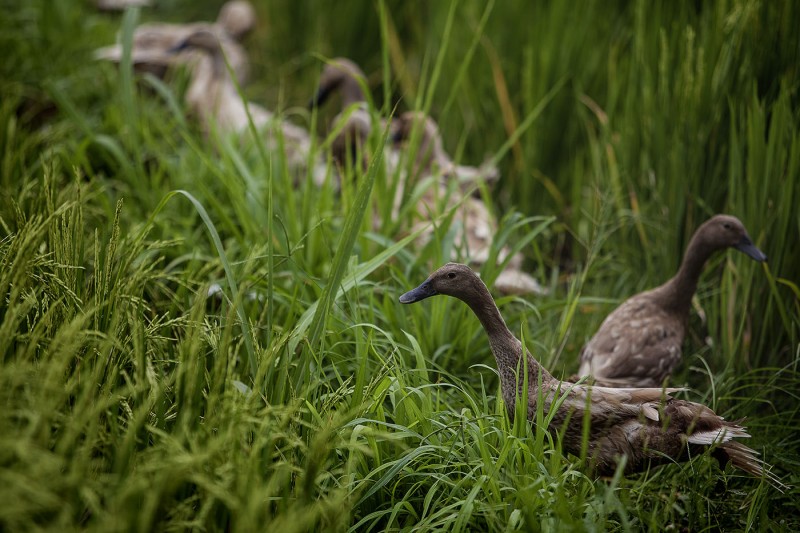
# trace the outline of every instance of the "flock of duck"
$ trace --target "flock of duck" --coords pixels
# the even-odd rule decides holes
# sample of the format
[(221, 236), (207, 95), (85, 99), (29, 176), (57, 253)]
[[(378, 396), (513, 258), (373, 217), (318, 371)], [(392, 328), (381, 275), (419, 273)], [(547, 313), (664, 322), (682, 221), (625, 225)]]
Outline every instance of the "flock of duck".
[[(685, 460), (709, 447), (718, 460), (765, 479), (780, 490), (787, 488), (753, 450), (735, 439), (751, 437), (740, 423), (727, 421), (702, 404), (674, 398), (675, 393), (686, 389), (665, 386), (681, 360), (681, 350), (692, 299), (705, 263), (714, 253), (733, 247), (759, 262), (767, 257), (755, 246), (742, 223), (731, 215), (716, 215), (699, 227), (690, 241), (677, 274), (661, 286), (629, 298), (610, 314), (581, 352), (579, 374), (562, 381), (545, 370), (507, 327), (488, 288), (472, 268), (486, 263), (498, 223), (482, 200), (474, 192), (479, 183), (493, 184), (499, 175), (489, 163), (477, 168), (458, 165), (447, 155), (435, 120), (419, 112), (407, 112), (391, 120), (379, 117), (367, 104), (365, 75), (355, 63), (342, 57), (326, 63), (309, 107), (321, 106), (333, 93), (340, 93), (343, 110), (333, 122), (329, 156), (312, 150), (314, 138), (305, 128), (282, 119), (256, 103), (244, 101), (238, 87), (248, 81), (249, 69), (247, 54), (240, 41), (255, 24), (254, 8), (244, 0), (226, 2), (215, 23), (145, 24), (136, 28), (130, 53), (134, 68), (164, 77), (174, 67), (189, 68), (191, 79), (184, 98), (187, 108), (207, 134), (245, 134), (253, 123), (267, 148), (285, 151), (287, 164), (311, 177), (317, 186), (342, 177), (344, 169), (369, 165), (368, 141), (374, 133), (388, 130), (391, 141), (383, 149), (387, 174), (399, 169), (404, 158), (409, 158), (392, 214), (396, 218), (408, 183), (416, 177), (417, 217), (408, 230), (420, 232), (419, 245), (432, 237), (430, 220), (442, 210), (453, 214), (456, 248), (468, 258), (471, 266), (450, 262), (432, 273), (421, 285), (399, 297), (407, 305), (438, 294), (456, 297), (470, 306), (485, 330), (499, 371), (502, 396), (509, 414), (513, 418), (516, 404), (526, 398), (528, 419), (533, 423), (541, 409), (551, 431), (561, 433), (563, 450), (579, 456), (585, 450), (590, 471), (609, 476), (621, 467), (625, 473), (640, 472), (658, 464)], [(493, 287), (504, 294), (540, 294), (545, 292), (533, 278), (523, 271), (522, 256), (503, 248), (497, 260), (507, 263)], [(117, 44), (96, 51), (99, 59), (121, 62), (123, 45)]]

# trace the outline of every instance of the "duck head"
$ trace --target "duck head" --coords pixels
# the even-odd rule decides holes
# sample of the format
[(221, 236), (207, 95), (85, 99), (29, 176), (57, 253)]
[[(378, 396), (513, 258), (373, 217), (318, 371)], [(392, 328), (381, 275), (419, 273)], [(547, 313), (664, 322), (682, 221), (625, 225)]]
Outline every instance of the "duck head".
[(705, 223), (698, 229), (697, 234), (703, 245), (711, 249), (721, 249), (732, 247), (744, 253), (756, 261), (763, 262), (767, 260), (767, 256), (755, 246), (743, 224), (739, 219), (733, 216), (721, 214), (713, 217)]
[(232, 0), (227, 2), (222, 6), (217, 19), (217, 23), (232, 37), (238, 40), (242, 38), (253, 29), (256, 23), (256, 13), (251, 3), (245, 0)]
[(361, 85), (365, 79), (365, 74), (356, 63), (349, 59), (340, 57), (332, 60), (326, 64), (320, 78), (319, 89), (309, 102), (308, 109), (318, 106), (325, 102), (332, 93), (338, 90), (342, 96), (342, 106), (346, 107), (352, 104), (365, 101), (365, 96)]
[(176, 54), (188, 50), (196, 49), (212, 55), (222, 54), (222, 50), (219, 39), (213, 32), (203, 29), (195, 32), (191, 34), (171, 48), (167, 51), (171, 54)]
[(414, 303), (436, 295), (446, 295), (458, 298), (466, 302), (478, 301), (488, 293), (484, 283), (475, 272), (466, 265), (457, 263), (448, 263), (433, 273), (418, 287), (400, 296), (399, 301), (404, 304)]

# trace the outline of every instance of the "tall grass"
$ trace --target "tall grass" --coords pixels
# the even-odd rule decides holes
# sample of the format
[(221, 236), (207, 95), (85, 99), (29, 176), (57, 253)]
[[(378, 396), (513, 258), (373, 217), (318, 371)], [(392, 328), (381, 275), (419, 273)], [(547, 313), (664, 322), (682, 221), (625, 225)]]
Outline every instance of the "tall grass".
[[(558, 440), (506, 415), (486, 338), (467, 308), (445, 299), (406, 308), (396, 298), (449, 257), (452, 237), (445, 213), (430, 244), (420, 251), (402, 224), (389, 222), (393, 183), (374, 156), (370, 170), (350, 169), (339, 191), (292, 174), (280, 152), (265, 151), (251, 138), (205, 137), (183, 113), (184, 72), (162, 81), (90, 61), (92, 50), (131, 30), (137, 14), (96, 14), (87, 2), (5, 2), (0, 24), (0, 244), (0, 502), (0, 523), (5, 530), (321, 530), (799, 529), (796, 487), (782, 495), (763, 482), (718, 466), (708, 455), (627, 478), (592, 479), (576, 458), (561, 454)], [(424, 107), (440, 122), (447, 149), (467, 164), (495, 158), (502, 171), (501, 183), (486, 199), (502, 221), (494, 253), (504, 244), (521, 246), (527, 265), (552, 291), (547, 297), (497, 299), (510, 326), (554, 374), (572, 374), (580, 347), (619, 300), (672, 276), (693, 230), (713, 212), (739, 215), (770, 261), (763, 267), (732, 251), (712, 260), (699, 289), (682, 367), (674, 381), (694, 387), (689, 395), (733, 419), (746, 417), (752, 444), (790, 485), (800, 484), (798, 388), (800, 384), (800, 217), (797, 210), (800, 156), (796, 27), (800, 18), (795, 2), (634, 3), (494, 2), (302, 2), (280, 0), (257, 6), (261, 23), (246, 43), (255, 62), (255, 80), (242, 91), (293, 120), (323, 133), (335, 109), (310, 115), (301, 109), (314, 89), (323, 57), (351, 56), (366, 68), (377, 112)], [(217, 3), (164, 0), (137, 19), (214, 19)], [(372, 151), (387, 140), (376, 131)]]

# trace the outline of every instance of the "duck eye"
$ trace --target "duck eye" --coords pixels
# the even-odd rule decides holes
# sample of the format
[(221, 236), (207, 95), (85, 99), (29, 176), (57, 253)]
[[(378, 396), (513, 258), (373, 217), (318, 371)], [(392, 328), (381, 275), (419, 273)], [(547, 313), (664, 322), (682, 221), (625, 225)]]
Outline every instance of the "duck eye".
[(731, 229), (732, 225), (728, 223), (724, 223), (723, 226), (726, 229)]
[(456, 276), (457, 275), (453, 272), (451, 272), (447, 274), (449, 279), (454, 279)]

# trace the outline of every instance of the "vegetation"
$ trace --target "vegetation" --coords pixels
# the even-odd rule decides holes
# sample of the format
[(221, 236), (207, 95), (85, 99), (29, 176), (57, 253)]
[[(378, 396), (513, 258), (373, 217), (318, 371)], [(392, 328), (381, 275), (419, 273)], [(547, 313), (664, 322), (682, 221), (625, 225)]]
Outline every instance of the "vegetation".
[(73, 530), (459, 530), (800, 529), (800, 288), (800, 113), (798, 109), (800, 3), (785, 1), (650, 2), (399, 2), (274, 0), (258, 7), (260, 23), (246, 43), (255, 64), (254, 80), (243, 92), (297, 123), (324, 133), (335, 108), (311, 115), (302, 107), (314, 90), (324, 57), (349, 56), (366, 68), (377, 111), (427, 109), (441, 124), (446, 147), (463, 164), (495, 158), (503, 175), (497, 188), (484, 194), (503, 221), (497, 244), (521, 245), (529, 268), (551, 289), (548, 297), (497, 299), (508, 324), (556, 376), (574, 373), (580, 348), (618, 301), (671, 277), (693, 230), (712, 213), (727, 212), (740, 217), (770, 262), (762, 266), (733, 251), (716, 257), (703, 277), (677, 383), (693, 387), (684, 397), (706, 403), (728, 419), (746, 418), (753, 445), (792, 488), (784, 493), (704, 456), (627, 478), (594, 479), (547, 434), (506, 416), (487, 339), (466, 306), (444, 298), (405, 308), (396, 299), (451, 256), (447, 224), (424, 250), (389, 221), (372, 230), (373, 213), (387, 221), (389, 178), (376, 166), (347, 176), (340, 192), (302, 180), (296, 188), (280, 154), (260, 151), (250, 142), (205, 137), (182, 109), (185, 72), (161, 81), (93, 61), (91, 52), (140, 20), (210, 20), (220, 3), (162, 0), (152, 9), (112, 16), (94, 11), (90, 2), (5, 1), (0, 19), (0, 368), (0, 530)]

